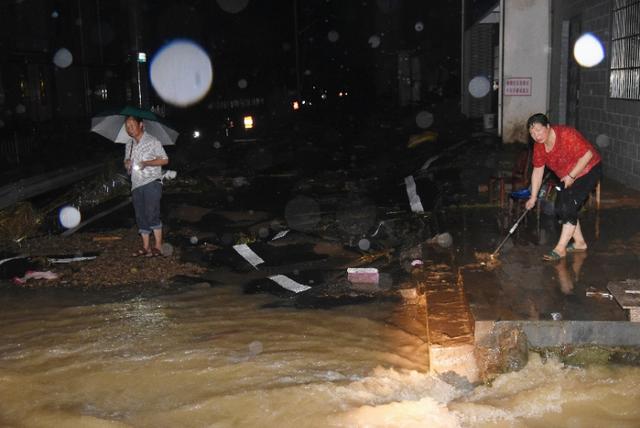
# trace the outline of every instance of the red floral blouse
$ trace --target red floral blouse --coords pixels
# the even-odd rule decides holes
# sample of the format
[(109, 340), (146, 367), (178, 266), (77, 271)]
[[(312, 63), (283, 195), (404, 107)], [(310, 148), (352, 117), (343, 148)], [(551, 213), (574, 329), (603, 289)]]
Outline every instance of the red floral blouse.
[(564, 177), (569, 174), (578, 161), (588, 150), (592, 150), (593, 156), (585, 168), (580, 172), (576, 178), (583, 176), (588, 173), (591, 169), (601, 161), (601, 156), (592, 144), (584, 138), (582, 134), (572, 127), (560, 125), (551, 126), (556, 135), (555, 145), (550, 152), (546, 152), (544, 143), (534, 143), (533, 157), (532, 161), (534, 167), (538, 168), (544, 166), (549, 168), (560, 178)]

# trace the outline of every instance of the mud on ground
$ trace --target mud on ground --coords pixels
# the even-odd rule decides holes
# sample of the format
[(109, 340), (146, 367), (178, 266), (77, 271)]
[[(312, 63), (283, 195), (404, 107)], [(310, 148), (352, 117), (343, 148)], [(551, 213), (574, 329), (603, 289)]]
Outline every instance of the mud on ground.
[[(58, 275), (58, 279), (49, 280), (43, 279), (29, 279), (22, 287), (41, 287), (54, 286), (88, 288), (143, 284), (166, 284), (175, 276), (198, 276), (204, 272), (205, 268), (189, 263), (180, 262), (180, 249), (175, 247), (172, 256), (140, 257), (133, 257), (134, 253), (141, 248), (140, 238), (135, 229), (117, 229), (106, 233), (77, 233), (67, 237), (53, 236), (34, 237), (22, 242), (13, 251), (30, 257), (37, 267), (33, 270), (52, 271)], [(52, 263), (48, 260), (54, 256), (70, 257), (86, 255), (88, 253), (99, 253), (95, 259), (68, 263)]]

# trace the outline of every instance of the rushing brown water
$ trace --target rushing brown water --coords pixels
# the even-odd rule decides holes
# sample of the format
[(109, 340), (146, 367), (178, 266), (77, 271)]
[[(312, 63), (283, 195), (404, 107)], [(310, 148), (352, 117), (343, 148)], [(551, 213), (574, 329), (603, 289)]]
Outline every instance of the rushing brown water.
[(279, 300), (267, 295), (244, 295), (235, 287), (194, 287), (178, 293), (159, 295), (101, 296), (64, 292), (0, 294), (0, 427), (226, 427), (230, 426), (283, 427), (369, 426), (374, 427), (433, 427), (478, 426), (495, 427), (601, 426), (640, 427), (640, 369), (625, 367), (569, 368), (555, 361), (543, 362), (535, 356), (524, 370), (499, 377), (491, 386), (472, 387), (452, 377), (429, 376), (424, 340), (391, 322), (402, 309), (390, 303), (348, 306), (325, 310), (263, 307)]

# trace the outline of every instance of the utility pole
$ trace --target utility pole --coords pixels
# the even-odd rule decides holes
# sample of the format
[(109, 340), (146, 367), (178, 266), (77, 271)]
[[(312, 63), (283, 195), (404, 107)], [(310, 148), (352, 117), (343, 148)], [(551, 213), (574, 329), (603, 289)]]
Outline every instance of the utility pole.
[(301, 98), (301, 90), (300, 67), (299, 49), (298, 32), (298, 21), (297, 0), (293, 0), (294, 29), (294, 38), (295, 60), (296, 82), (296, 92), (298, 102)]

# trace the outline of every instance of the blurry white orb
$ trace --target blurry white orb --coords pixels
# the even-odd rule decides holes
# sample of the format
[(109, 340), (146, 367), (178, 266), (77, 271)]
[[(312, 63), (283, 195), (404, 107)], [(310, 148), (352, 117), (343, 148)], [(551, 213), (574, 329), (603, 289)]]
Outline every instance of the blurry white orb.
[(380, 46), (381, 40), (379, 36), (377, 35), (373, 35), (369, 37), (368, 41), (369, 45), (373, 48), (376, 48)]
[(198, 237), (194, 235), (190, 237), (190, 243), (193, 245), (197, 245), (199, 240), (198, 241)]
[(263, 344), (259, 341), (252, 341), (248, 346), (250, 354), (255, 355), (257, 355), (263, 352)]
[(82, 26), (82, 20), (81, 18), (77, 18), (75, 21), (76, 26)]
[(72, 64), (73, 60), (73, 56), (69, 50), (65, 48), (60, 48), (55, 53), (53, 58), (53, 62), (57, 67), (62, 68), (66, 68)]
[(416, 116), (416, 122), (417, 126), (423, 129), (425, 129), (429, 127), (433, 124), (433, 116), (430, 112), (424, 111), (420, 111)]
[(213, 76), (212, 64), (206, 52), (198, 45), (192, 41), (181, 39), (172, 42), (155, 54), (150, 67), (150, 74), (152, 85), (160, 97), (167, 103), (181, 107), (189, 106), (199, 101), (207, 94), (211, 87)]
[(285, 52), (290, 50), (291, 49), (291, 45), (288, 43), (286, 42), (282, 44), (282, 48)]
[(58, 12), (54, 10), (51, 15), (52, 18), (57, 18), (59, 17), (59, 13)]
[(332, 42), (337, 42), (339, 38), (340, 37), (338, 32), (334, 30), (330, 30), (332, 31), (329, 31), (327, 36), (329, 41)]
[(174, 249), (172, 245), (170, 243), (164, 242), (161, 247), (161, 254), (166, 257), (173, 255)]
[(81, 216), (80, 211), (76, 208), (72, 206), (64, 206), (59, 212), (59, 220), (61, 225), (67, 229), (72, 228), (78, 226), (81, 220)]
[(248, 84), (247, 80), (245, 79), (240, 79), (237, 84), (239, 88), (243, 89), (247, 88)]
[(312, 74), (311, 70), (308, 69), (304, 71), (304, 75), (309, 76)]
[(610, 144), (610, 139), (607, 135), (603, 134), (601, 134), (596, 137), (596, 145), (601, 148), (605, 148), (609, 146)]
[(219, 7), (225, 12), (235, 14), (240, 12), (246, 8), (250, 0), (216, 0)]
[(370, 249), (370, 242), (368, 239), (364, 238), (362, 239), (360, 239), (358, 243), (358, 246), (360, 250), (366, 251)]
[(269, 229), (265, 227), (261, 227), (258, 231), (258, 235), (259, 237), (264, 239), (264, 238), (268, 237), (269, 233)]
[(240, 187), (244, 186), (249, 185), (249, 181), (244, 177), (240, 176), (238, 177), (234, 177), (232, 180), (232, 182), (234, 187)]
[(222, 146), (220, 142), (219, 141), (215, 141), (213, 144), (213, 147), (216, 149), (220, 149)]
[(491, 82), (486, 77), (482, 76), (476, 76), (469, 82), (468, 89), (471, 95), (476, 98), (481, 98), (487, 95), (491, 88)]
[(22, 104), (18, 104), (17, 106), (16, 104), (15, 110), (17, 114), (24, 114), (26, 111), (26, 107)]
[(597, 37), (590, 33), (586, 33), (579, 37), (574, 46), (574, 50), (573, 51), (574, 57), (579, 64), (584, 67), (592, 67), (600, 63), (604, 58), (605, 53), (602, 44)]
[(424, 24), (420, 21), (419, 21), (415, 23), (414, 27), (415, 31), (419, 32), (423, 31), (424, 28)]
[(436, 237), (436, 241), (441, 247), (446, 248), (450, 247), (453, 243), (453, 239), (450, 233), (446, 232), (445, 233), (439, 234)]
[(400, 0), (377, 0), (377, 4), (379, 8), (383, 13), (387, 14), (392, 12), (398, 8), (400, 3)]

